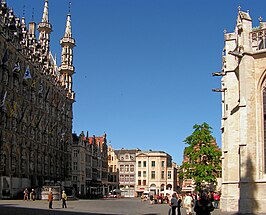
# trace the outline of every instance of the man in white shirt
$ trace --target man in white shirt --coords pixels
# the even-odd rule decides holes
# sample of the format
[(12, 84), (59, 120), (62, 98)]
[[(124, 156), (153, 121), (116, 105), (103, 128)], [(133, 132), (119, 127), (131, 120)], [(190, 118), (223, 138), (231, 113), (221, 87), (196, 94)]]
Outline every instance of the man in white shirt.
[(184, 200), (184, 208), (186, 208), (186, 215), (190, 215), (192, 210), (192, 207), (193, 199), (190, 193), (187, 193)]

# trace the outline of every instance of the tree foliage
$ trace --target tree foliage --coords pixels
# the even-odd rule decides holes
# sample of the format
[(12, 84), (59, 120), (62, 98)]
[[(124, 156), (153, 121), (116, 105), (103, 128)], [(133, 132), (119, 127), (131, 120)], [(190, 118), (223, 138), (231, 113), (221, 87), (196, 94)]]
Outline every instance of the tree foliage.
[(200, 125), (196, 124), (193, 126), (194, 132), (183, 141), (188, 145), (184, 151), (185, 160), (181, 166), (181, 170), (180, 177), (186, 179), (193, 179), (196, 183), (198, 188), (204, 182), (216, 184), (217, 178), (220, 174), (221, 170), (221, 151), (218, 147), (214, 138), (211, 134), (213, 129), (205, 122)]

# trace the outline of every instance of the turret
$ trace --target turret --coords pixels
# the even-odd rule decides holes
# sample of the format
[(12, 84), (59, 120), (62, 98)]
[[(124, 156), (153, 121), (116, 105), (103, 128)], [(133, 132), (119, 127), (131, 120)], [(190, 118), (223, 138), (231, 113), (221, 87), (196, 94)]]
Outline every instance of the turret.
[(61, 60), (61, 64), (59, 68), (59, 70), (62, 76), (62, 84), (65, 88), (67, 90), (68, 94), (71, 99), (74, 99), (74, 93), (72, 90), (72, 76), (74, 73), (75, 67), (74, 69), (73, 62), (73, 49), (75, 45), (75, 41), (72, 37), (71, 22), (71, 15), (69, 14), (68, 13), (67, 18), (65, 32), (64, 36), (60, 41), (60, 42), (62, 49)]
[(52, 26), (49, 22), (48, 11), (48, 0), (45, 0), (44, 11), (43, 10), (42, 22), (41, 22), (38, 24), (39, 38), (40, 45), (42, 46), (43, 50), (42, 56), (41, 56), (44, 61), (44, 62), (48, 63), (50, 46), (50, 34), (52, 31)]

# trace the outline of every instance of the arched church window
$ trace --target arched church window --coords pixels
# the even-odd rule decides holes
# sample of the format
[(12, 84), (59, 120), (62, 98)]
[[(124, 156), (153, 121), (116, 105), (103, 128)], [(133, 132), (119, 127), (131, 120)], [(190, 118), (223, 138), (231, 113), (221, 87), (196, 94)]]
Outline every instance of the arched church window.
[(264, 87), (263, 92), (263, 117), (264, 133), (264, 172), (266, 172), (266, 158), (265, 160), (266, 156), (265, 157), (266, 153), (266, 87)]

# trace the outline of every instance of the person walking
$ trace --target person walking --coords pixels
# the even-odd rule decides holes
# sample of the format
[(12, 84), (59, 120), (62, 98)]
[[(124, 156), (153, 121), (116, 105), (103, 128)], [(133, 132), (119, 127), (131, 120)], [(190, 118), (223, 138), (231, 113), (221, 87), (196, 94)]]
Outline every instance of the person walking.
[(175, 192), (172, 196), (171, 202), (170, 203), (172, 214), (172, 215), (176, 215), (176, 210), (178, 206), (178, 202), (177, 197)]
[(181, 215), (181, 209), (182, 203), (182, 199), (179, 193), (178, 198), (178, 206), (177, 207), (178, 211), (178, 215)]
[(24, 193), (24, 201), (27, 200), (28, 202), (29, 198), (29, 192), (27, 188), (26, 187), (23, 193)]
[(196, 215), (211, 215), (211, 213), (214, 209), (214, 207), (211, 201), (208, 197), (208, 193), (206, 191), (202, 191), (200, 195), (200, 199), (196, 201), (196, 202), (194, 209), (195, 213), (196, 211)]
[(53, 196), (52, 191), (51, 191), (48, 196), (49, 208), (49, 209), (53, 209), (52, 204), (53, 206)]
[(214, 206), (217, 210), (219, 207), (220, 197), (219, 193), (215, 193), (214, 196)]
[(62, 208), (67, 208), (66, 202), (67, 200), (67, 196), (64, 190), (62, 193)]
[(154, 199), (153, 195), (150, 195), (150, 204), (153, 204), (154, 203)]
[(184, 208), (186, 208), (186, 215), (191, 215), (192, 207), (193, 199), (190, 194), (191, 193), (187, 193), (184, 200)]
[(36, 197), (36, 193), (34, 189), (33, 188), (30, 194), (30, 199), (33, 201), (35, 201)]

